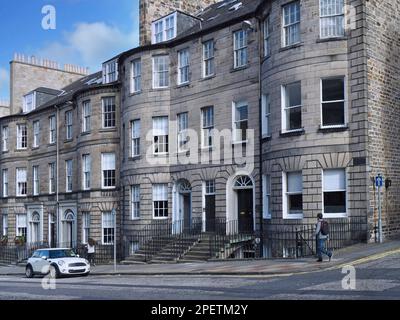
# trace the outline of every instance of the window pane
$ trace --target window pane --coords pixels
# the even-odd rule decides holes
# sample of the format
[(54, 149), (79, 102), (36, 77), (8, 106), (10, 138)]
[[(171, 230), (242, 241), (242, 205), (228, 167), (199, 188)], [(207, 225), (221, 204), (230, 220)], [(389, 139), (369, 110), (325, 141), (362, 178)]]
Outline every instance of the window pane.
[(342, 192), (324, 192), (324, 213), (346, 213), (346, 192), (344, 191)]
[(326, 79), (322, 81), (323, 93), (323, 100), (324, 102), (331, 101), (343, 100), (345, 99), (344, 88), (344, 80), (343, 78), (341, 79)]
[(344, 125), (345, 123), (345, 117), (344, 102), (339, 102), (335, 103), (325, 103), (322, 105), (323, 121), (323, 126)]
[(167, 201), (168, 199), (168, 185), (166, 184), (155, 184), (157, 185), (153, 185), (153, 201)]
[(288, 120), (287, 118), (288, 128), (286, 129), (290, 130), (301, 129), (302, 125), (301, 112), (301, 107), (297, 107), (299, 108), (292, 108), (287, 110), (287, 114)]
[(336, 170), (324, 170), (323, 174), (324, 186), (324, 191), (334, 191), (345, 190), (346, 188), (345, 170), (343, 169), (340, 169)]
[(303, 209), (303, 205), (302, 194), (298, 194), (300, 195), (290, 195), (288, 196), (289, 200), (289, 212), (290, 214), (301, 213)]
[(301, 193), (303, 189), (302, 182), (303, 184), (302, 173), (303, 172), (295, 172), (291, 173), (287, 173), (288, 191), (290, 193)]
[(248, 118), (248, 109), (247, 105), (242, 106), (236, 107), (236, 121), (247, 120)]
[(286, 107), (298, 106), (301, 105), (301, 83), (299, 82), (291, 84), (290, 84), (286, 86)]

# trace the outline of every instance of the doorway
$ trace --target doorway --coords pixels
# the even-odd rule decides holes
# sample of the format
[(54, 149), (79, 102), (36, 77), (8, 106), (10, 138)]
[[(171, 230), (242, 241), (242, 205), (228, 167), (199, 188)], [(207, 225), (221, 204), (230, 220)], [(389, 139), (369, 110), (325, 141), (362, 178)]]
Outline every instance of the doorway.
[(74, 230), (75, 219), (75, 215), (71, 210), (67, 210), (64, 215), (64, 219), (62, 223), (63, 225), (63, 246), (70, 248), (73, 248), (76, 243), (75, 235)]
[(49, 214), (49, 244), (51, 248), (55, 248), (56, 246), (56, 227), (54, 214)]
[(252, 180), (249, 176), (238, 176), (235, 180), (233, 188), (235, 194), (236, 216), (235, 226), (231, 226), (240, 233), (248, 233), (254, 231), (254, 184)]
[(189, 182), (185, 180), (178, 181), (178, 206), (177, 211), (178, 209), (178, 229), (181, 232), (187, 232), (191, 230), (192, 226), (192, 188)]
[(238, 190), (238, 229), (240, 233), (253, 231), (253, 190)]
[(204, 203), (205, 217), (204, 215), (205, 221), (205, 231), (208, 232), (215, 232), (216, 230), (216, 205), (215, 186), (215, 182), (214, 180), (210, 180), (205, 182), (204, 189)]

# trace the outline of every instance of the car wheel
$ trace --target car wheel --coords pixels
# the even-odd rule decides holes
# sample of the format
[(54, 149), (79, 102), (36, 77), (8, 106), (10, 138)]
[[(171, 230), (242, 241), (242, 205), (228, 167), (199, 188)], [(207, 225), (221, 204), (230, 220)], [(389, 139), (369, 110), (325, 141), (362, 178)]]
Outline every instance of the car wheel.
[(59, 278), (60, 276), (60, 272), (57, 266), (53, 265), (52, 264), (49, 268), (49, 273), (52, 279), (53, 278)]
[(82, 275), (85, 277), (89, 276), (90, 272), (88, 272)]
[(26, 268), (25, 273), (26, 277), (29, 278), (33, 278), (34, 276), (33, 270), (31, 266), (29, 264)]

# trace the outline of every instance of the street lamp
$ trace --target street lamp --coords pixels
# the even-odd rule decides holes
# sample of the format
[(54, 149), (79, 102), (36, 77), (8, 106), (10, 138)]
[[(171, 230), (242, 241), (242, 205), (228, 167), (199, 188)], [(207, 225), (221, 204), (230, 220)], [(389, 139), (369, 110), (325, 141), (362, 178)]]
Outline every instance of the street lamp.
[(116, 229), (117, 231), (116, 224), (116, 210), (114, 209), (112, 209), (111, 213), (112, 213), (114, 225), (114, 237), (113, 241), (114, 245), (114, 272), (115, 274), (117, 270), (116, 255)]

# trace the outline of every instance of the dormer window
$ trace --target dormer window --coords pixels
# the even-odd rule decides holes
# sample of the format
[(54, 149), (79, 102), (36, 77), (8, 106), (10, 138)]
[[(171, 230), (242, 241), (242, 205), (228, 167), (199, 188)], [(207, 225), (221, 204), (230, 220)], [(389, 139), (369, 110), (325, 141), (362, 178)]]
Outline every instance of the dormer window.
[(114, 82), (118, 80), (118, 65), (117, 60), (113, 60), (113, 61), (108, 62), (103, 65), (103, 76), (104, 82), (105, 84)]
[(24, 113), (28, 113), (32, 111), (36, 108), (36, 92), (32, 92), (24, 96), (23, 111)]
[(170, 40), (176, 37), (177, 33), (177, 13), (175, 12), (173, 13), (154, 22), (153, 21), (152, 30), (153, 35), (152, 40), (152, 44), (154, 44)]

